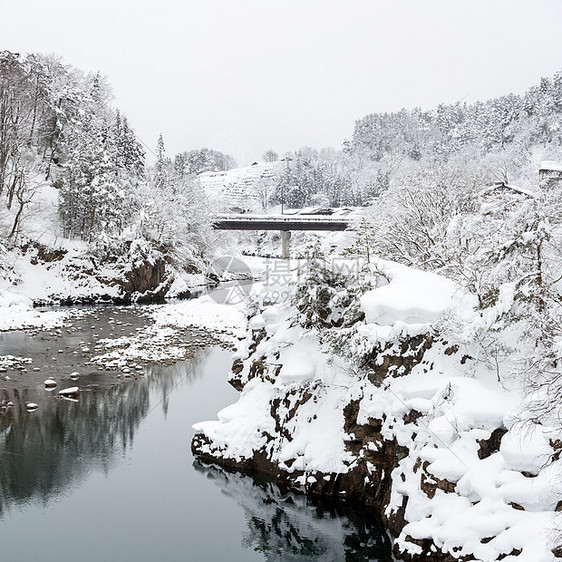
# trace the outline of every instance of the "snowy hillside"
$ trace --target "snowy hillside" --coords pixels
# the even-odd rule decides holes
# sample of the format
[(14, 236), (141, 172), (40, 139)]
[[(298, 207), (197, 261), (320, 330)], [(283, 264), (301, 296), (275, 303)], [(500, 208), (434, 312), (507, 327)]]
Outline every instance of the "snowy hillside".
[(277, 160), (277, 162), (269, 162), (255, 163), (250, 166), (223, 171), (213, 172), (204, 172), (199, 175), (198, 179), (205, 190), (207, 196), (218, 202), (221, 210), (227, 211), (233, 209), (239, 209), (245, 211), (260, 211), (264, 209), (278, 182), (285, 163)]

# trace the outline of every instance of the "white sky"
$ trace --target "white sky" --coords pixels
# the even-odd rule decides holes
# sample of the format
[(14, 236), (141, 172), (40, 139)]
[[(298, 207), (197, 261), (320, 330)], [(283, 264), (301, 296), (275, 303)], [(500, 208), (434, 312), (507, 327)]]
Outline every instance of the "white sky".
[(562, 68), (562, 0), (282, 0), (153, 0), (99, 0), (90, 3), (73, 0), (0, 0), (2, 17), (1, 48), (19, 52), (57, 53), (72, 65), (106, 75), (113, 87), (116, 105), (128, 116), (139, 137), (154, 150), (159, 132), (163, 133), (168, 154), (205, 146), (232, 154), (242, 166), (250, 163), (270, 148), (280, 153), (304, 146), (340, 148), (343, 140), (351, 137), (355, 120), (367, 114), (416, 107), (432, 108), (441, 102), (482, 100), (512, 92), (518, 93)]

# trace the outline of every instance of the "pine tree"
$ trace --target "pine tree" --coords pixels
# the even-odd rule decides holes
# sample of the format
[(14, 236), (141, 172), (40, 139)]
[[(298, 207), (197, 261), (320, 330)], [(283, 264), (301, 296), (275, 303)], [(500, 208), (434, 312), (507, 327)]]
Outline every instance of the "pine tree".
[(155, 187), (159, 189), (163, 189), (167, 182), (168, 176), (167, 171), (167, 159), (165, 153), (165, 147), (163, 139), (162, 133), (160, 133), (157, 143), (156, 152), (155, 175)]

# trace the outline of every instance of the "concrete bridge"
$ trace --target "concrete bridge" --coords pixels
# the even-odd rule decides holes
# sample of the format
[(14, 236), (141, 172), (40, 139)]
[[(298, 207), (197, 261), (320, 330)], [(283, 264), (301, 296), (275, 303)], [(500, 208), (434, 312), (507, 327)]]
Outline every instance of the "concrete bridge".
[(281, 235), (283, 259), (289, 259), (289, 243), (292, 230), (322, 231), (343, 231), (350, 228), (352, 222), (350, 217), (342, 216), (292, 214), (294, 215), (268, 215), (246, 214), (224, 214), (218, 216), (213, 222), (213, 228), (219, 230), (279, 230)]

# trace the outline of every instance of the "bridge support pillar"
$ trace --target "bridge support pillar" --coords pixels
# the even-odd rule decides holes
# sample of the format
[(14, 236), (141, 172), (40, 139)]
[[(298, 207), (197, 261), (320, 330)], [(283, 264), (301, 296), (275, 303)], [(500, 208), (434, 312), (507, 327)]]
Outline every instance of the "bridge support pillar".
[(282, 258), (285, 259), (289, 259), (290, 255), (290, 242), (291, 232), (282, 230), (280, 232), (281, 237), (282, 249)]

